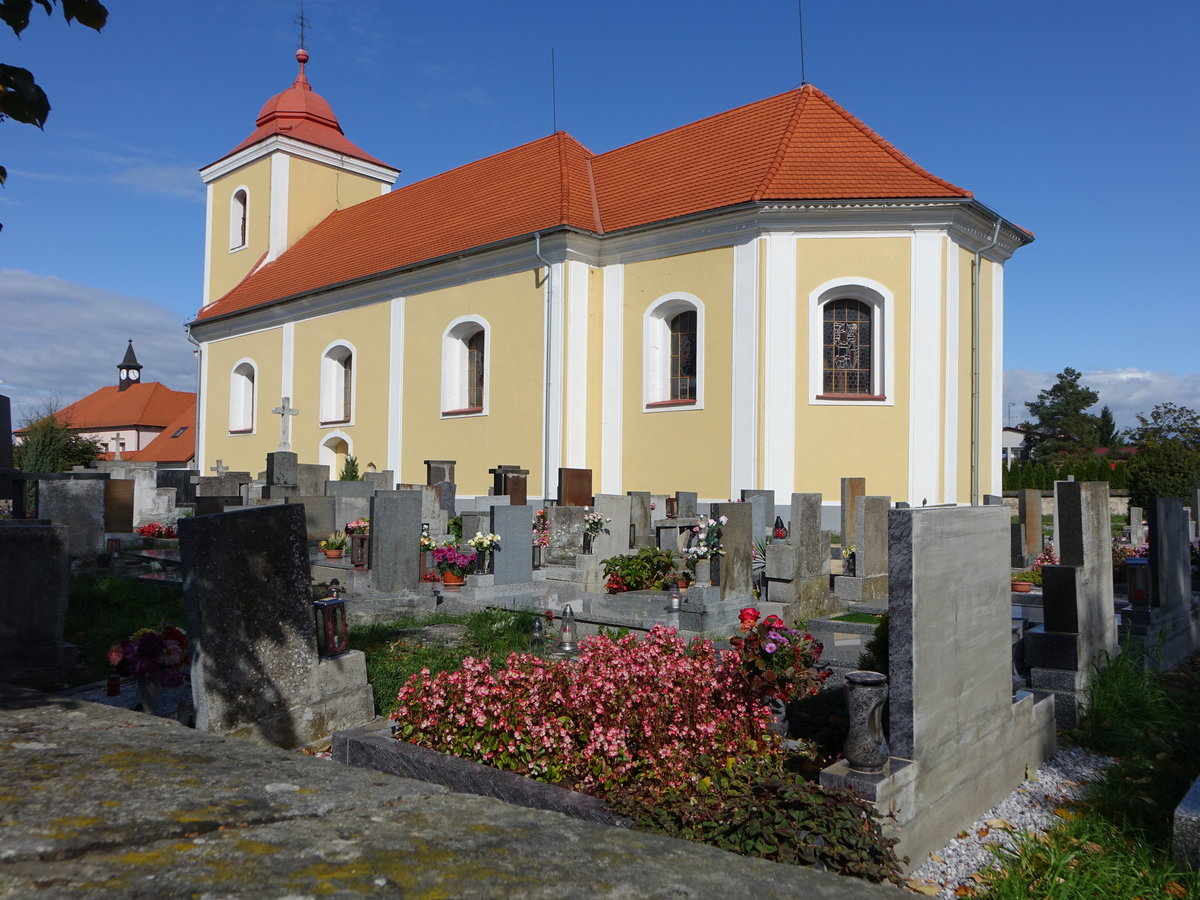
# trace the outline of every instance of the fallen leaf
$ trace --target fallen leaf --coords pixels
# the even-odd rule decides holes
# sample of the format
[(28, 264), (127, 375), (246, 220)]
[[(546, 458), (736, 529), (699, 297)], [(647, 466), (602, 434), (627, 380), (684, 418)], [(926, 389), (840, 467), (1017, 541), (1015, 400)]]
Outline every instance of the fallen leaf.
[(915, 879), (910, 879), (906, 881), (906, 885), (911, 891), (928, 896), (937, 896), (941, 889), (939, 885), (926, 881)]
[(994, 818), (986, 820), (985, 824), (991, 828), (997, 828), (1010, 831), (1014, 830), (1014, 826), (1005, 819)]
[(942, 863), (945, 861), (935, 852), (931, 852), (929, 858), (933, 861), (937, 863)]
[(976, 833), (977, 838), (982, 838), (990, 833), (990, 827), (985, 826), (978, 829)]
[(1095, 854), (1103, 854), (1105, 850), (1103, 846), (1091, 841), (1089, 841), (1084, 844), (1084, 848), (1089, 852)]
[(1187, 895), (1187, 889), (1181, 884), (1173, 880), (1168, 882), (1165, 889), (1170, 896), (1177, 898), (1185, 898)]
[(969, 885), (960, 885), (955, 889), (954, 894), (955, 897), (973, 897), (977, 896), (975, 888)]
[(1078, 816), (1065, 808), (1059, 807), (1054, 810), (1054, 815), (1066, 821), (1070, 821)]

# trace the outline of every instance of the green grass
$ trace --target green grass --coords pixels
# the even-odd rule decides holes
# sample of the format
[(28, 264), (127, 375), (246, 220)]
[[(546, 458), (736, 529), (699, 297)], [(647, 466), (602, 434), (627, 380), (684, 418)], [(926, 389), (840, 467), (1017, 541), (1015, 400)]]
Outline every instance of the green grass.
[[(394, 710), (397, 693), (408, 678), (426, 668), (432, 673), (457, 669), (468, 656), (491, 658), (498, 665), (513, 651), (528, 651), (534, 617), (532, 613), (486, 609), (459, 616), (438, 615), (422, 618), (411, 617), (389, 623), (354, 627), (348, 632), (351, 649), (360, 649), (365, 653), (368, 680), (372, 685), (377, 715), (388, 715)], [(415, 636), (402, 635), (403, 630), (444, 623), (465, 625), (468, 637), (460, 647), (422, 646)]]
[(1200, 897), (1200, 873), (1179, 871), (1170, 857), (1173, 810), (1200, 772), (1200, 680), (1194, 671), (1167, 674), (1141, 671), (1136, 653), (1128, 652), (1116, 657), (1094, 681), (1090, 693), (1091, 706), (1077, 730), (1063, 734), (1064, 739), (1119, 760), (1083, 801), (1059, 813), (1065, 821), (1042, 838), (1021, 836), (1015, 853), (1001, 853), (1002, 869), (988, 878), (986, 897), (1006, 900), (1029, 897), (1080, 900), (1098, 898)]
[(830, 621), (836, 621), (860, 624), (868, 624), (875, 625), (879, 623), (881, 618), (879, 615), (873, 614), (855, 612), (851, 612), (833, 617)]
[(80, 575), (73, 578), (65, 621), (65, 639), (78, 647), (78, 659), (84, 670), (84, 681), (95, 681), (106, 677), (114, 672), (107, 660), (107, 652), (110, 646), (142, 628), (158, 628), (165, 622), (184, 627), (184, 604), (181, 590), (174, 586), (137, 581), (126, 577), (108, 575), (104, 576)]

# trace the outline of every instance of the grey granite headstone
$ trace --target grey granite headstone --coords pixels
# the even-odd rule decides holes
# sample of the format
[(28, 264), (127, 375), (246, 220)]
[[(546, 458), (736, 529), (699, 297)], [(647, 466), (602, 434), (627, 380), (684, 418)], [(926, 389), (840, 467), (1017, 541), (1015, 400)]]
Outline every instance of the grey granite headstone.
[(990, 505), (995, 506), (1004, 505), (1004, 498), (999, 495), (984, 494), (983, 499), (983, 505)]
[(827, 597), (829, 592), (830, 550), (829, 532), (821, 530), (822, 495), (818, 493), (803, 494), (792, 493), (787, 543), (768, 543), (767, 548), (766, 574), (768, 578), (778, 580), (770, 585), (769, 596), (774, 601), (785, 603), (805, 602), (810, 603)]
[(576, 557), (582, 550), (584, 529), (583, 522), (586, 508), (573, 506), (551, 506), (546, 508), (550, 542), (546, 549), (545, 558), (548, 565), (573, 565)]
[(693, 518), (697, 515), (698, 501), (698, 496), (696, 492), (682, 491), (677, 491), (675, 495), (676, 505), (676, 518)]
[(600, 561), (618, 555), (625, 555), (631, 552), (629, 544), (631, 500), (627, 495), (596, 494), (595, 499), (594, 511), (612, 522), (605, 522), (605, 530), (595, 537), (594, 552)]
[(496, 506), (491, 509), (490, 531), (501, 537), (500, 547), (493, 554), (494, 585), (524, 584), (533, 581), (532, 554), (532, 536), (533, 506), (523, 505), (519, 506)]
[[(1080, 568), (1082, 596), (1078, 598), (1077, 629), (1088, 648), (1088, 663), (1101, 651), (1112, 653), (1116, 651), (1116, 627), (1113, 604), (1111, 531), (1109, 507), (1109, 487), (1107, 482), (1064, 482), (1059, 485), (1055, 518), (1059, 525), (1061, 545), (1057, 548), (1061, 564)], [(1069, 630), (1051, 628), (1047, 608), (1047, 630)]]
[(397, 488), (397, 484), (395, 474), (392, 470), (384, 470), (380, 471), (368, 471), (363, 473), (362, 479), (365, 483), (369, 484), (376, 490), (393, 490)]
[(105, 478), (38, 478), (38, 516), (55, 524), (69, 526), (68, 546), (70, 556), (76, 560), (95, 556), (105, 550)]
[(888, 572), (888, 516), (890, 508), (890, 498), (885, 496), (864, 496), (857, 499), (856, 521), (857, 571), (858, 577), (886, 576)]
[(1130, 506), (1129, 511), (1131, 543), (1136, 547), (1146, 542), (1145, 527), (1145, 517), (1144, 510), (1139, 507)]
[(318, 541), (326, 539), (333, 532), (340, 529), (345, 523), (337, 523), (335, 517), (336, 499), (332, 497), (317, 496), (287, 498), (286, 502), (303, 505), (305, 511), (306, 533), (309, 541)]
[(67, 525), (9, 523), (0, 529), (0, 680), (41, 687), (72, 676), (73, 647), (62, 640), (70, 585), (69, 537)]
[(722, 537), (723, 555), (720, 560), (720, 599), (741, 601), (751, 597), (752, 581), (753, 511), (751, 505), (746, 503), (713, 504), (711, 515), (715, 518), (724, 514), (729, 521), (723, 526)]
[(1182, 501), (1177, 498), (1156, 498), (1151, 500), (1149, 508), (1150, 536), (1150, 568), (1152, 600), (1167, 616), (1181, 613), (1191, 607), (1190, 552), (1187, 530), (1187, 518)]
[(297, 463), (297, 478), (298, 494), (305, 497), (312, 496), (319, 496), (325, 494), (325, 483), (330, 480), (329, 465), (319, 464)]
[(652, 500), (649, 492), (632, 492), (626, 492), (630, 499), (631, 508), (630, 513), (633, 541), (635, 547), (650, 546), (654, 545), (654, 534), (652, 526), (653, 518), (650, 507)]
[(493, 495), (480, 495), (475, 498), (475, 510), (486, 515), (491, 508), (497, 506), (507, 506), (511, 505), (510, 498), (506, 495), (497, 496)]
[(421, 495), (414, 491), (388, 491), (376, 493), (371, 502), (370, 554), (372, 583), (376, 590), (387, 594), (415, 588), (419, 582), (419, 543), (421, 531)]
[(486, 532), (490, 524), (490, 509), (485, 511), (475, 510), (470, 510), (462, 512), (462, 543), (464, 547), (464, 552), (468, 552), (465, 542), (479, 533)]
[(443, 511), (447, 519), (453, 518), (457, 515), (456, 510), (456, 486), (453, 482), (445, 481), (441, 481), (433, 485), (437, 495), (439, 508)]
[(756, 541), (767, 539), (772, 532), (775, 516), (775, 494), (774, 490), (743, 489), (740, 493), (743, 501), (751, 503), (754, 511), (753, 536)]
[(303, 508), (287, 503), (182, 519), (179, 525), (193, 692), (197, 729), (287, 748), (302, 747), (339, 729), (370, 720), (374, 711), (362, 653), (353, 650), (334, 660), (318, 661)]
[(1021, 532), (1021, 552), (1019, 556), (1014, 552), (1012, 563), (1012, 567), (1023, 568), (1029, 565), (1033, 558), (1043, 550), (1042, 533), (1042, 491), (1033, 489), (1020, 489), (1018, 493), (1018, 515)]
[(276, 499), (299, 496), (298, 458), (296, 453), (289, 451), (276, 451), (267, 454), (266, 484), (262, 488), (261, 497), (268, 499)]
[(375, 492), (375, 487), (370, 483), (363, 481), (328, 480), (325, 485), (324, 493), (329, 496), (341, 497), (370, 498)]

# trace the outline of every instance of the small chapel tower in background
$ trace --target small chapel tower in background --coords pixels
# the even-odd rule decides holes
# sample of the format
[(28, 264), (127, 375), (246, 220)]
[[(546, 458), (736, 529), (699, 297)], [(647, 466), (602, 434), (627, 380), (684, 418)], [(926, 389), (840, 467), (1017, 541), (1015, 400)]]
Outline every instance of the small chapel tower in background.
[(123, 360), (118, 365), (118, 385), (119, 391), (124, 391), (132, 385), (140, 382), (142, 367), (138, 361), (132, 346), (132, 339), (129, 339), (128, 344)]
[(205, 235), (204, 306), (221, 298), (251, 272), (274, 260), (328, 214), (388, 192), (400, 171), (374, 158), (348, 140), (328, 102), (311, 88), (304, 71), (310, 54), (302, 47), (296, 54), (300, 70), (292, 86), (268, 100), (256, 119), (256, 129), (229, 153), (199, 171), (207, 189)]

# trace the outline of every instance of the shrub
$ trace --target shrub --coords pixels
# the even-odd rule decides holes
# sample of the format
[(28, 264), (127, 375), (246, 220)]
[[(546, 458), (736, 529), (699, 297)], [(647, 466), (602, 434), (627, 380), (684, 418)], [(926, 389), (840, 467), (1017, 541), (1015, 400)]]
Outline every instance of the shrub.
[(601, 564), (608, 580), (606, 586), (609, 593), (618, 593), (629, 590), (668, 589), (675, 586), (676, 580), (670, 577), (673, 571), (674, 558), (670, 551), (654, 547), (643, 547), (635, 554), (620, 555), (603, 560)]
[(553, 663), (530, 654), (514, 653), (495, 671), (489, 661), (467, 658), (461, 670), (431, 676), (427, 669), (412, 678), (398, 691), (397, 738), (600, 796), (620, 783), (634, 785), (648, 800), (698, 781), (705, 773), (698, 770), (700, 759), (746, 758), (749, 767), (770, 766), (781, 752), (778, 740), (769, 734), (770, 712), (753, 700), (734, 653), (715, 651), (710, 641), (697, 640), (688, 647), (673, 629), (656, 625), (642, 641), (632, 634), (615, 641), (598, 635), (584, 639), (578, 659)]
[(346, 481), (357, 481), (361, 480), (361, 476), (357, 459), (354, 455), (350, 455), (345, 458), (343, 466), (339, 474), (339, 480)]

